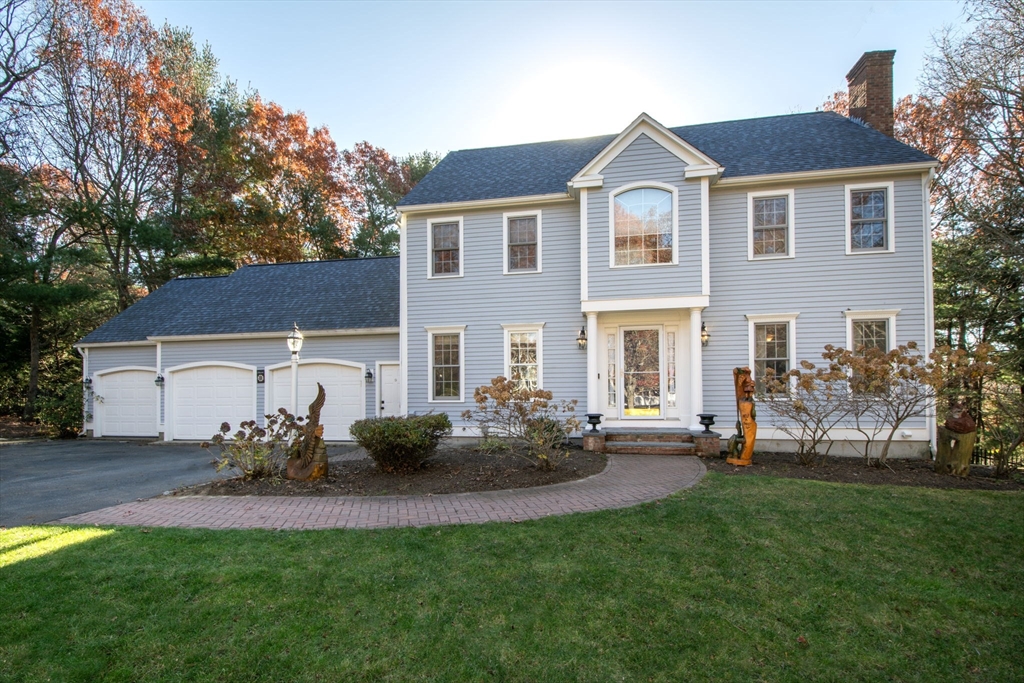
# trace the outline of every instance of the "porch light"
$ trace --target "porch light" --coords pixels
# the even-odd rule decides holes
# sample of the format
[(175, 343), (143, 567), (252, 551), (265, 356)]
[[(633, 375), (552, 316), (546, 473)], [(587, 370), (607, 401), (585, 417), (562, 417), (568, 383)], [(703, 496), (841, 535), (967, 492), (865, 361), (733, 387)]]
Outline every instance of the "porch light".
[(366, 383), (371, 384), (374, 382), (374, 375), (371, 369), (367, 368), (364, 378), (365, 378)]
[(701, 324), (700, 337), (702, 347), (708, 347), (711, 335), (707, 329), (706, 324), (702, 322)]
[(587, 333), (585, 327), (581, 327), (581, 329), (576, 339), (579, 350), (587, 350)]
[(303, 336), (298, 327), (297, 328), (297, 323), (293, 323), (294, 327), (293, 331), (287, 336), (287, 345), (293, 356), (297, 356), (303, 345)]
[(91, 377), (87, 377), (83, 380), (83, 384), (86, 389), (90, 389), (93, 383)]
[(155, 383), (158, 387), (162, 387), (164, 385), (165, 379), (163, 375), (158, 373), (155, 379)]

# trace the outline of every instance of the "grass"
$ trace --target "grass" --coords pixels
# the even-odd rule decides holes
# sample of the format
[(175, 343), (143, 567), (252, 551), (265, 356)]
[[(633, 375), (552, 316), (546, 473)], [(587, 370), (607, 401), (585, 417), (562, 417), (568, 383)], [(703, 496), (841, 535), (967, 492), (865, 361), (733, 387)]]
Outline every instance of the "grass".
[(527, 523), (371, 531), (290, 532), (28, 527), (0, 532), (0, 680), (119, 681), (351, 681), (355, 680), (666, 681), (1024, 681), (1024, 498), (1021, 494), (859, 486), (759, 477), (731, 478), (711, 473), (700, 486), (666, 500), (626, 510), (556, 518)]

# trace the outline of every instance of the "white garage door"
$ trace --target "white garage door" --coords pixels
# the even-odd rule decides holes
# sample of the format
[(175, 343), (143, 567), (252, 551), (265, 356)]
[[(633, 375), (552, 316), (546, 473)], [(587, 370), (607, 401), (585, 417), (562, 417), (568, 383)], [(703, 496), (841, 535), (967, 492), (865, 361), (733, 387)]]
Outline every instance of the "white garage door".
[[(364, 417), (365, 407), (363, 375), (359, 368), (325, 363), (305, 363), (298, 366), (298, 400), (297, 415), (305, 417), (308, 412), (308, 406), (316, 397), (318, 382), (325, 387), (326, 401), (321, 413), (321, 423), (324, 427), (324, 439), (329, 441), (350, 440), (349, 428), (353, 422)], [(268, 403), (266, 412), (273, 413), (280, 407), (290, 408), (291, 367), (274, 369), (271, 374), (272, 391), (268, 393), (272, 406)]]
[(99, 416), (99, 428), (102, 436), (156, 437), (157, 433), (157, 404), (158, 390), (155, 384), (156, 372), (144, 370), (124, 370), (109, 373), (99, 376), (97, 397), (101, 397), (102, 402), (97, 399), (95, 409)]
[(180, 440), (206, 441), (218, 433), (223, 422), (229, 423), (231, 427), (230, 435), (239, 429), (240, 422), (255, 419), (254, 373), (250, 370), (226, 366), (201, 366), (173, 372), (173, 438)]

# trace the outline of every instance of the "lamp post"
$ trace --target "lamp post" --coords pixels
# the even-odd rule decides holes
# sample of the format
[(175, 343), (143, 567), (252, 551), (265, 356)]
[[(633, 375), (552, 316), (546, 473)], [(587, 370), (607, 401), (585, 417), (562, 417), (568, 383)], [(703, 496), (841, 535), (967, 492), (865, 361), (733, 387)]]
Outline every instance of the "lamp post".
[(298, 323), (293, 323), (293, 331), (286, 337), (287, 345), (291, 353), (291, 395), (290, 412), (295, 415), (297, 408), (297, 370), (299, 358), (299, 353), (303, 343), (303, 336), (296, 324)]

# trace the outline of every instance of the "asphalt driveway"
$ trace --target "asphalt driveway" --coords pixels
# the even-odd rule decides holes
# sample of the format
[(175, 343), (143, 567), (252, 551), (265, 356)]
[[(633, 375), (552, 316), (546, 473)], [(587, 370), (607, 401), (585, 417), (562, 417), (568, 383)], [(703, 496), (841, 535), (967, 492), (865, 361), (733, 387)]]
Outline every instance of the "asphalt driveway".
[(212, 463), (213, 455), (195, 444), (155, 443), (140, 441), (69, 440), (65, 441), (32, 441), (0, 443), (0, 526), (5, 527), (41, 523), (138, 499), (151, 497), (181, 486), (208, 482), (218, 476)]

